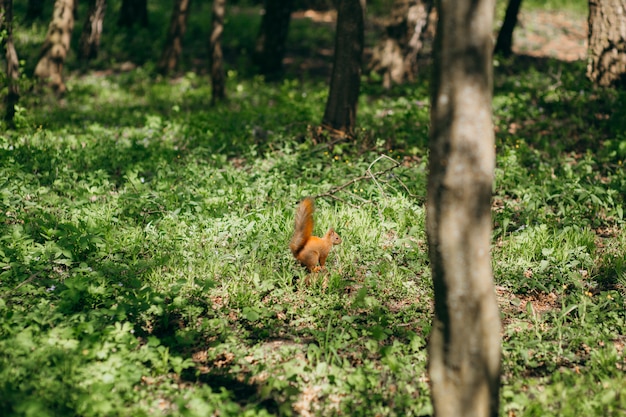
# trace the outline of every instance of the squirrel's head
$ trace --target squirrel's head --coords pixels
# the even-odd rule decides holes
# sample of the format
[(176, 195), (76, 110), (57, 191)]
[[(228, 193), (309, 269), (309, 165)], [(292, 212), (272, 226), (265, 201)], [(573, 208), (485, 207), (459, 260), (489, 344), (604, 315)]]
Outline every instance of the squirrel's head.
[(338, 234), (335, 230), (331, 228), (327, 233), (330, 237), (330, 239), (333, 245), (337, 245), (341, 243), (342, 241), (341, 237)]

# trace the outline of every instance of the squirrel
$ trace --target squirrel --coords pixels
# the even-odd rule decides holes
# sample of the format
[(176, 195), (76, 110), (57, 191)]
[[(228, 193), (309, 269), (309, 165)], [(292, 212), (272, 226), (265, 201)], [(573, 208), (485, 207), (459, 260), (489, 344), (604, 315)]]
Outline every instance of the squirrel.
[(325, 269), (325, 261), (333, 245), (339, 245), (342, 241), (340, 237), (331, 227), (322, 238), (318, 237), (312, 236), (314, 221), (313, 223), (314, 199), (306, 197), (300, 204), (295, 215), (295, 224), (294, 233), (289, 244), (289, 246), (294, 257), (311, 272), (316, 272)]

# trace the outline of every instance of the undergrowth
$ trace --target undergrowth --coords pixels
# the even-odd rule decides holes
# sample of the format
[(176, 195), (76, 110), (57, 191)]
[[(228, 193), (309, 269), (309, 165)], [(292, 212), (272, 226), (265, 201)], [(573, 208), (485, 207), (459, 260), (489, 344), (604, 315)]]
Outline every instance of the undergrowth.
[[(373, 85), (363, 85), (356, 139), (329, 146), (311, 144), (325, 102), (327, 86), (319, 81), (290, 79), (272, 85), (230, 70), (228, 77), (229, 102), (211, 108), (208, 78), (191, 72), (171, 80), (159, 79), (145, 67), (127, 72), (76, 74), (68, 79), (69, 93), (61, 106), (52, 98), (24, 97), (17, 128), (0, 134), (0, 413), (7, 416), (56, 415), (107, 416), (175, 415), (198, 416), (340, 415), (387, 416), (432, 415), (426, 368), (432, 306), (432, 292), (425, 231), (428, 116), (428, 84), (421, 82), (385, 93)], [(503, 323), (502, 412), (506, 415), (622, 415), (626, 410), (624, 359), (626, 256), (623, 207), (626, 190), (623, 92), (594, 90), (583, 80), (583, 63), (504, 61), (495, 73), (494, 118), (497, 135), (497, 163), (493, 203), (493, 266)], [(342, 190), (317, 201), (316, 234), (334, 226), (344, 240), (330, 252), (327, 275), (305, 285), (305, 274), (287, 251), (296, 203), (305, 196), (325, 194), (361, 176)]]

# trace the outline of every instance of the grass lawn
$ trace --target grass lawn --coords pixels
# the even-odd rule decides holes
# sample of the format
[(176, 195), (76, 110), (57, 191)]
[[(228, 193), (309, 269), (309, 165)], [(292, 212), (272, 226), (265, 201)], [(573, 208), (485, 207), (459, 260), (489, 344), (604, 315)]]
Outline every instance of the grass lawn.
[[(229, 102), (211, 108), (209, 78), (191, 71), (168, 80), (154, 75), (149, 64), (126, 72), (103, 70), (84, 73), (70, 63), (69, 93), (60, 103), (52, 97), (24, 95), (15, 130), (0, 131), (0, 411), (3, 416), (258, 416), (281, 415), (416, 416), (432, 414), (426, 370), (433, 297), (424, 225), (429, 108), (427, 79), (385, 92), (376, 84), (364, 83), (359, 110), (359, 132), (353, 141), (313, 146), (311, 138), (323, 112), (328, 89), (324, 80), (291, 77), (272, 85), (230, 67), (227, 87)], [(622, 91), (592, 89), (584, 77), (585, 63), (533, 57), (496, 62), (494, 121), (497, 138), (497, 165), (493, 201), (493, 265), (503, 324), (502, 414), (508, 416), (617, 416), (626, 414), (626, 301), (626, 234), (623, 229), (626, 188), (626, 94)], [(305, 270), (295, 263), (288, 248), (296, 205), (304, 196), (326, 195), (317, 199), (316, 234), (334, 226), (344, 241), (330, 252), (327, 275), (305, 286)]]

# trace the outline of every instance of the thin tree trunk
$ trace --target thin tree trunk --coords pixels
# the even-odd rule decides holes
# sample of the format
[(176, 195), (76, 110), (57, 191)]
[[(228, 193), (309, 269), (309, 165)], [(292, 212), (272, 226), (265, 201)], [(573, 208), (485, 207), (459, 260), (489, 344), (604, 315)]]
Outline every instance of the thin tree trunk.
[(5, 52), (5, 56), (7, 65), (6, 70), (8, 91), (6, 101), (6, 108), (5, 119), (9, 124), (13, 123), (15, 112), (15, 107), (17, 104), (20, 96), (17, 82), (19, 78), (19, 62), (13, 41), (13, 0), (3, 0), (0, 4), (1, 9), (0, 12), (0, 31), (6, 31), (3, 41)]
[(259, 68), (260, 73), (270, 79), (278, 77), (282, 71), (282, 61), (285, 55), (286, 43), (293, 5), (293, 0), (266, 0), (265, 7), (265, 14), (263, 15), (255, 50), (254, 59), (255, 63)]
[(339, 0), (334, 61), (328, 98), (322, 124), (326, 128), (332, 131), (337, 131), (343, 134), (351, 134), (355, 128), (359, 92), (364, 38), (364, 6), (360, 0)]
[(386, 33), (380, 43), (374, 47), (371, 61), (369, 66), (370, 70), (381, 74), (383, 79), (383, 86), (388, 89), (393, 84), (401, 84), (406, 81), (413, 81), (417, 72), (417, 58), (423, 44), (423, 37), (428, 24), (428, 18), (433, 5), (433, 0), (394, 0), (390, 19), (386, 29)]
[(148, 25), (147, 0), (122, 0), (117, 24), (121, 27), (131, 27), (136, 24), (140, 25), (142, 27), (147, 27)]
[(47, 35), (41, 50), (40, 58), (35, 69), (34, 75), (43, 80), (47, 80), (48, 84), (59, 94), (65, 93), (66, 87), (63, 80), (62, 73), (64, 63), (70, 48), (71, 33), (74, 26), (74, 11), (75, 5), (74, 0), (56, 0), (53, 13), (53, 17), (48, 29)]
[(212, 29), (211, 31), (209, 51), (211, 72), (212, 90), (212, 104), (225, 99), (225, 79), (223, 61), (223, 56), (221, 42), (224, 25), (225, 7), (225, 0), (213, 0), (212, 13)]
[(26, 15), (26, 20), (31, 22), (42, 17), (43, 13), (44, 0), (28, 0)]
[(518, 16), (522, 0), (509, 0), (503, 23), (498, 35), (496, 45), (494, 50), (494, 54), (498, 54), (508, 58), (512, 53), (512, 43), (514, 30), (517, 24)]
[(587, 76), (596, 86), (614, 86), (626, 84), (626, 0), (589, 0), (589, 44)]
[(410, 36), (408, 43), (405, 49), (405, 64), (406, 80), (413, 81), (418, 70), (417, 63), (418, 53), (422, 50), (424, 37), (429, 21), (429, 17), (433, 7), (433, 0), (418, 0), (417, 3), (412, 5), (409, 9), (407, 19), (410, 30), (408, 32)]
[(163, 74), (167, 74), (176, 69), (179, 60), (182, 53), (182, 42), (186, 29), (190, 0), (176, 0), (174, 6), (167, 37), (163, 52), (158, 65), (159, 71)]
[(96, 58), (98, 54), (106, 8), (106, 0), (92, 0), (92, 2), (89, 13), (85, 22), (81, 36), (78, 54), (79, 59), (87, 61)]
[(500, 338), (500, 319), (494, 291), (490, 252), (491, 232), (490, 204), (495, 162), (491, 101), (492, 95), (492, 31), (494, 0), (439, 0), (437, 7), (439, 17), (436, 36), (431, 115), (430, 161), (427, 204), (427, 227), (430, 259), (435, 295), (435, 312), (429, 344), (429, 371), (434, 414), (439, 417), (497, 417), (499, 404)]

